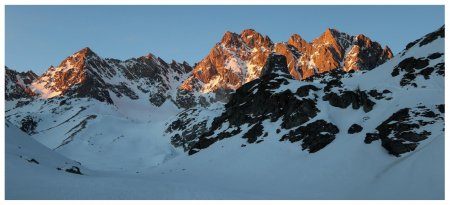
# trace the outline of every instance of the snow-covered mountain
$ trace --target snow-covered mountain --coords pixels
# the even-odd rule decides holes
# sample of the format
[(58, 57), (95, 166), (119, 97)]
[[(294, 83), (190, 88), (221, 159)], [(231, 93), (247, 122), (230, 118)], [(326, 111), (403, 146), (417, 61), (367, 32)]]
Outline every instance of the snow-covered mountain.
[[(171, 157), (174, 151), (168, 140), (162, 136), (164, 123), (168, 118), (181, 111), (174, 99), (176, 95), (178, 87), (192, 68), (186, 63), (180, 64), (174, 61), (169, 64), (151, 54), (145, 56), (124, 61), (112, 59), (102, 59), (89, 48), (85, 48), (64, 59), (58, 67), (51, 67), (42, 75), (26, 83), (28, 90), (35, 96), (24, 98), (14, 98), (6, 102), (6, 119), (44, 145), (70, 158), (75, 159), (92, 168), (112, 170), (127, 170), (127, 167), (142, 168), (157, 165)], [(20, 88), (20, 79), (15, 84), (11, 81), (5, 82)], [(160, 136), (155, 138), (149, 138), (148, 135)], [(143, 156), (148, 156), (147, 160), (143, 160)], [(134, 150), (129, 154), (122, 154)]]
[[(208, 101), (228, 101), (228, 92), (236, 90), (244, 84), (260, 77), (262, 69), (268, 57), (272, 53), (277, 53), (283, 55), (287, 58), (287, 62), (289, 73), (295, 79), (304, 79), (318, 74), (335, 70), (341, 70), (347, 72), (357, 70), (370, 70), (392, 58), (392, 53), (387, 46), (383, 49), (380, 44), (363, 35), (352, 36), (334, 29), (328, 29), (319, 37), (315, 39), (310, 43), (303, 39), (297, 34), (292, 35), (287, 42), (279, 43), (273, 43), (268, 36), (264, 36), (252, 29), (247, 29), (238, 34), (230, 32), (226, 32), (222, 38), (222, 40), (213, 47), (208, 55), (195, 66), (191, 75), (180, 87), (182, 95), (178, 98), (187, 101), (198, 101), (198, 96), (194, 93), (218, 93), (219, 97), (212, 94)], [(195, 103), (189, 103), (184, 107), (190, 107), (188, 106)]]
[(35, 94), (31, 91), (30, 87), (31, 83), (38, 77), (33, 71), (22, 72), (18, 72), (7, 67), (5, 67), (5, 100), (10, 101), (19, 99), (24, 98), (31, 98)]
[(186, 63), (181, 64), (174, 61), (169, 64), (151, 54), (145, 56), (124, 61), (113, 59), (105, 59), (101, 58), (89, 48), (85, 48), (64, 59), (58, 67), (51, 67), (31, 85), (31, 90), (44, 99), (51, 98), (57, 96), (90, 97), (114, 105), (113, 96), (120, 97), (125, 96), (133, 100), (143, 99), (148, 101), (157, 106), (162, 105), (165, 101), (174, 97), (174, 93), (179, 85), (184, 79), (186, 74), (191, 71), (191, 67)]
[[(329, 28), (324, 35), (333, 37), (328, 43), (314, 47), (315, 42), (326, 42), (325, 37), (307, 44), (294, 35), (288, 43), (274, 44), (269, 39), (252, 30), (246, 30), (240, 35), (227, 33), (222, 41), (227, 44), (218, 44), (214, 58), (225, 62), (231, 59), (246, 59), (245, 63), (258, 64), (258, 70), (253, 79), (245, 79), (241, 73), (235, 78), (231, 74), (223, 85), (231, 90), (221, 89), (204, 93), (200, 92), (206, 84), (191, 90), (177, 89), (197, 75), (221, 75), (213, 72), (195, 74), (201, 65), (213, 65), (212, 60), (203, 60), (191, 71), (187, 64), (167, 63), (152, 55), (124, 61), (100, 58), (87, 47), (63, 61), (60, 66), (48, 70), (45, 74), (18, 87), (23, 77), (7, 78), (6, 85), (17, 88), (28, 88), (38, 95), (31, 97), (14, 97), (6, 101), (6, 199), (444, 199), (444, 128), (445, 114), (444, 85), (445, 65), (444, 44), (445, 26), (407, 45), (405, 49), (393, 58), (389, 50), (361, 35), (353, 37)], [(226, 45), (234, 45), (233, 58), (222, 52)], [(297, 52), (301, 49), (323, 51), (324, 55), (319, 57), (307, 52)], [(222, 67), (224, 73), (232, 73), (244, 67)], [(296, 56), (288, 56), (279, 46), (287, 46)], [(314, 67), (314, 75), (306, 76), (304, 71)], [(299, 42), (295, 51), (289, 43)], [(220, 97), (223, 101), (212, 102), (208, 100)], [(319, 64), (324, 60), (338, 64)], [(194, 96), (194, 104), (185, 97)], [(83, 175), (73, 174), (78, 169)], [(335, 54), (327, 57), (327, 51)], [(293, 74), (293, 69), (302, 75)]]
[(290, 74), (285, 55), (271, 54), (262, 70), (262, 76), (238, 88), (231, 96), (222, 113), (211, 115), (207, 118), (197, 117), (193, 120), (191, 116), (202, 112), (195, 108), (182, 112), (168, 127), (166, 132), (171, 134), (173, 145), (184, 147), (189, 154), (193, 154), (221, 140), (232, 137), (244, 138), (242, 147), (255, 143), (262, 143), (267, 136), (294, 143), (301, 142), (300, 148), (312, 153), (318, 151), (334, 141), (338, 133), (363, 135), (362, 141), (368, 144), (376, 140), (381, 140), (383, 146), (389, 153), (397, 156), (414, 150), (419, 146), (421, 141), (440, 136), (443, 132), (444, 112), (444, 99), (442, 94), (444, 87), (444, 27), (430, 34), (410, 45), (396, 57), (376, 69), (362, 73), (342, 73), (337, 70), (302, 81), (295, 80)]
[(444, 26), (407, 46), (401, 53), (382, 65), (369, 71), (349, 73), (336, 71), (317, 76), (301, 81), (294, 80), (288, 71), (286, 59), (283, 55), (271, 55), (264, 69), (272, 72), (264, 72), (260, 78), (243, 85), (232, 94), (228, 103), (212, 109), (197, 107), (185, 110), (166, 126), (166, 134), (171, 137), (173, 145), (181, 148), (193, 158), (189, 159), (198, 163), (208, 161), (209, 173), (215, 173), (222, 169), (235, 174), (254, 183), (261, 179), (260, 184), (254, 186), (243, 183), (250, 190), (259, 190), (258, 185), (267, 188), (263, 183), (272, 184), (270, 191), (283, 190), (279, 195), (291, 196), (295, 198), (324, 198), (369, 199), (382, 198), (386, 199), (443, 198), (444, 176), (444, 121), (445, 117), (444, 82), (445, 68), (444, 51)]

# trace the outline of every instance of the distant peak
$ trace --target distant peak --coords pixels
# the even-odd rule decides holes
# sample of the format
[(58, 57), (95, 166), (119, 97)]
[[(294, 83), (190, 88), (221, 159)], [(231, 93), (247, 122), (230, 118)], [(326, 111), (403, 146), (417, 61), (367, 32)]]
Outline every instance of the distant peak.
[[(61, 67), (67, 65), (65, 64), (69, 62), (72, 63), (74, 65), (78, 65), (77, 67), (83, 66), (81, 65), (85, 63), (84, 62), (90, 59), (99, 59), (101, 58), (88, 47), (86, 47), (76, 52), (62, 61), (60, 65), (57, 67)], [(49, 69), (50, 70), (54, 68), (52, 65)]]
[(360, 34), (356, 36), (356, 40), (358, 41), (362, 41), (369, 42), (372, 40), (370, 38), (362, 34)]
[(224, 34), (223, 38), (228, 37), (238, 36), (237, 35), (237, 34), (233, 32), (229, 31), (226, 31)]
[(251, 47), (258, 47), (262, 46), (267, 47), (273, 44), (271, 40), (267, 35), (265, 36), (258, 32), (253, 29), (246, 29), (241, 32), (240, 36), (244, 43)]
[(347, 47), (352, 40), (353, 37), (336, 29), (331, 28), (327, 28), (323, 34), (319, 37), (313, 40), (312, 44), (330, 44), (338, 46), (340, 46), (343, 48)]
[(241, 37), (245, 37), (253, 35), (261, 35), (261, 34), (253, 29), (244, 29), (241, 33)]
[(245, 28), (242, 32), (242, 33), (247, 32), (256, 32), (254, 29), (250, 28), (246, 29)]
[(288, 42), (298, 42), (296, 43), (301, 42), (305, 40), (298, 34), (294, 34), (289, 38)]
[(86, 47), (74, 53), (73, 56), (84, 58), (86, 58), (92, 56), (97, 56), (97, 54), (92, 51), (89, 47)]
[(227, 31), (222, 38), (221, 43), (227, 45), (238, 45), (239, 43), (239, 35), (235, 33), (228, 31)]
[(390, 47), (388, 47), (387, 44), (384, 48), (384, 50), (386, 50), (391, 51)]
[(144, 56), (143, 57), (147, 59), (157, 59), (157, 58), (154, 54), (150, 53), (149, 53)]
[(322, 36), (337, 38), (339, 38), (340, 37), (342, 33), (338, 30), (333, 28), (327, 28), (323, 34)]
[(81, 51), (86, 52), (92, 52), (92, 50), (88, 47), (83, 48)]
[(88, 47), (86, 47), (77, 52), (75, 53), (78, 53), (86, 55), (91, 55), (95, 53)]
[(393, 56), (393, 54), (391, 50), (388, 46), (385, 46), (383, 50), (383, 54), (385, 55), (387, 59), (391, 59)]
[(340, 33), (341, 32), (337, 29), (333, 28), (328, 28), (327, 27), (326, 32), (336, 33)]
[(362, 34), (360, 34), (355, 37), (354, 38), (356, 42), (356, 44), (360, 46), (371, 47), (374, 42), (372, 42), (372, 40), (368, 37)]

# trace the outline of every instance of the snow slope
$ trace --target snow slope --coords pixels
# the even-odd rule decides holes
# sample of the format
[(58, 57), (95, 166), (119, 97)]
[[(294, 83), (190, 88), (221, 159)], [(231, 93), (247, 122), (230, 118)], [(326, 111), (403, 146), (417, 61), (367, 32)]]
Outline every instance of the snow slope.
[[(55, 169), (35, 165), (11, 156), (7, 151), (6, 178), (6, 199), (443, 199), (444, 193), (444, 170), (443, 152), (444, 148), (444, 136), (439, 136), (412, 154), (402, 158), (391, 157), (378, 147), (365, 145), (359, 140), (354, 140), (355, 136), (341, 136), (327, 149), (314, 154), (299, 151), (296, 145), (289, 143), (278, 143), (274, 137), (258, 146), (239, 147), (241, 143), (239, 138), (222, 141), (215, 145), (215, 149), (209, 149), (192, 156), (181, 155), (159, 166), (134, 173), (122, 173), (100, 172), (81, 176), (59, 172)], [(16, 143), (7, 143), (7, 150)]]
[(84, 98), (76, 99), (53, 99), (52, 101), (36, 100), (23, 107), (12, 109), (6, 112), (6, 118), (19, 127), (24, 116), (31, 116), (38, 123), (32, 137), (41, 143), (63, 155), (76, 160), (93, 169), (99, 170), (134, 171), (157, 165), (172, 157), (176, 152), (170, 144), (169, 139), (163, 136), (163, 129), (165, 120), (180, 111), (170, 100), (159, 107), (154, 106), (149, 103), (146, 105), (137, 103), (129, 99), (114, 99), (117, 105), (106, 105), (98, 101)]

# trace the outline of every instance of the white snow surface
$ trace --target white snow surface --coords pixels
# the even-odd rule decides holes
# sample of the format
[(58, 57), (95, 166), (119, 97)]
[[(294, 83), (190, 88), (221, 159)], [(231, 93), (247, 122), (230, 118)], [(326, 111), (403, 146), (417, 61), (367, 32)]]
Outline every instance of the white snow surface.
[[(122, 171), (140, 169), (157, 165), (172, 157), (175, 153), (169, 138), (163, 137), (164, 125), (166, 119), (181, 111), (169, 100), (159, 107), (154, 106), (149, 103), (144, 107), (144, 102), (140, 103), (127, 98), (114, 99), (117, 105), (106, 105), (95, 100), (81, 99), (66, 99), (67, 105), (60, 105), (60, 101), (56, 99), (52, 102), (41, 100), (35, 101), (23, 108), (7, 111), (7, 117), (12, 123), (19, 125), (23, 116), (30, 115), (36, 118), (38, 122), (36, 133), (31, 136), (48, 147), (69, 158), (75, 159), (90, 168), (99, 170)], [(83, 122), (87, 123), (83, 129)]]
[[(62, 173), (52, 169), (13, 158), (7, 151), (6, 178), (6, 199), (13, 199), (444, 199), (444, 155), (444, 135), (436, 136), (424, 146), (407, 156), (397, 158), (389, 155), (378, 146), (364, 144), (361, 139), (356, 140), (357, 136), (341, 134), (329, 147), (315, 154), (300, 151), (296, 145), (289, 143), (280, 143), (277, 138), (270, 138), (256, 146), (239, 147), (243, 140), (237, 137), (222, 141), (192, 156), (180, 155), (165, 163), (152, 168), (134, 170), (137, 172), (96, 172), (80, 176)], [(272, 135), (271, 124), (266, 122), (264, 126)], [(18, 144), (7, 142), (7, 146), (14, 146)]]

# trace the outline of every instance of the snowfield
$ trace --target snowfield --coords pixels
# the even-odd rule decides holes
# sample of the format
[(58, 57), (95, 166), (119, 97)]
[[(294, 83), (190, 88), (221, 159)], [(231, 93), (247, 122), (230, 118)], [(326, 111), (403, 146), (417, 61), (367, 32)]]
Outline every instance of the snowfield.
[[(444, 136), (437, 136), (418, 150), (400, 158), (390, 156), (378, 146), (367, 146), (360, 140), (355, 140), (355, 136), (341, 135), (326, 149), (314, 154), (299, 151), (298, 147), (289, 143), (278, 143), (277, 139), (267, 140), (257, 146), (240, 147), (241, 139), (235, 138), (220, 142), (213, 147), (191, 156), (180, 155), (158, 166), (134, 172), (88, 171), (83, 175), (73, 174), (56, 170), (55, 166), (65, 164), (66, 159), (42, 146), (11, 125), (6, 127), (8, 136), (22, 139), (16, 140), (12, 137), (7, 137), (6, 168), (6, 199), (443, 199), (444, 193)], [(17, 156), (26, 154), (20, 149), (10, 149), (23, 144), (23, 150), (27, 149), (27, 155), (36, 158), (41, 164), (31, 163)], [(25, 147), (25, 143), (34, 145)]]

